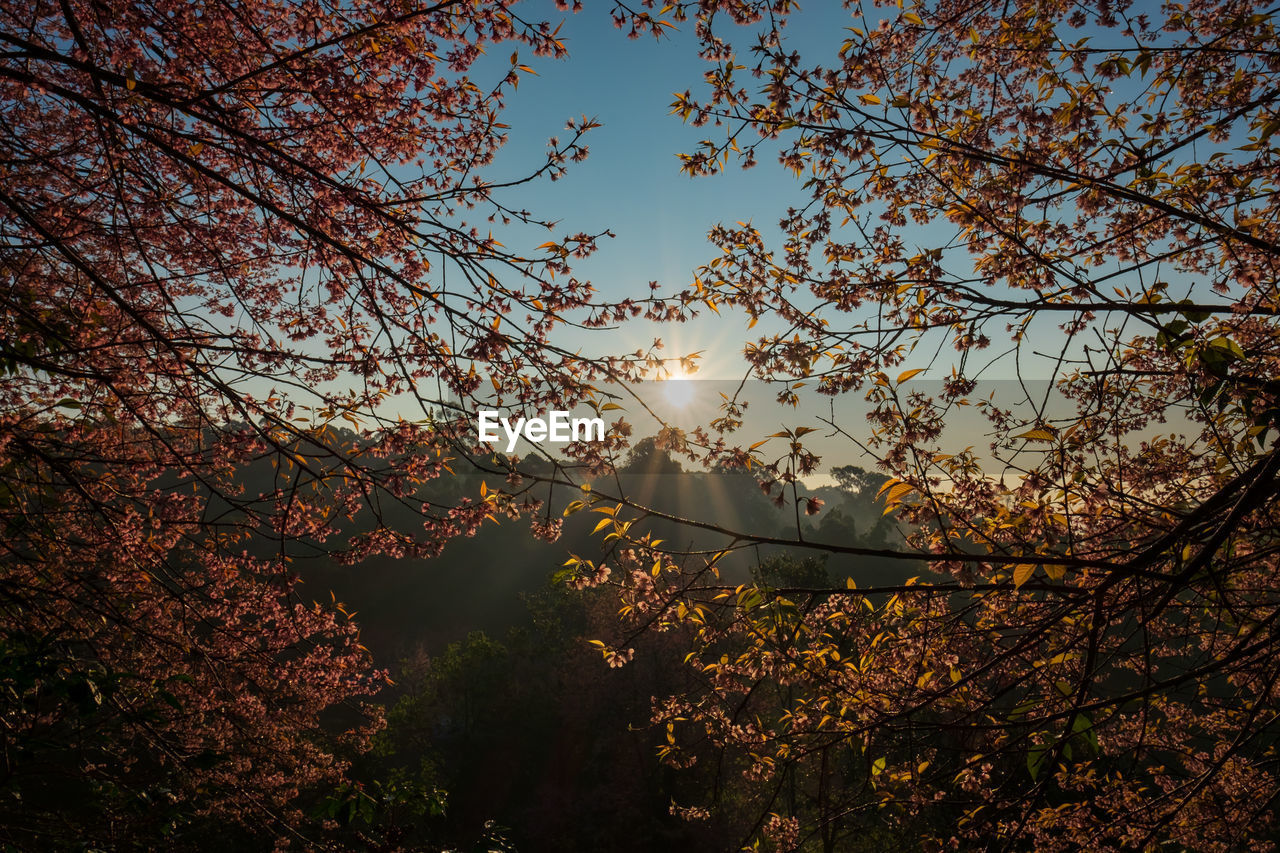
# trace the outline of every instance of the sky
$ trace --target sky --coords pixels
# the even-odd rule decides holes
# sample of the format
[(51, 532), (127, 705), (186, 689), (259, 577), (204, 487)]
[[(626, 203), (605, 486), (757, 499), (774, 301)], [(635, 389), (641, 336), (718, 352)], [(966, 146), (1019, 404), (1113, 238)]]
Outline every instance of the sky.
[[(745, 171), (732, 164), (724, 174), (693, 179), (681, 173), (678, 153), (693, 150), (700, 139), (720, 135), (722, 128), (688, 126), (670, 112), (674, 93), (692, 89), (696, 95), (711, 64), (699, 59), (689, 22), (659, 41), (647, 36), (631, 41), (611, 24), (608, 2), (588, 3), (578, 15), (558, 12), (549, 0), (522, 5), (526, 17), (563, 22), (559, 35), (571, 54), (566, 61), (520, 55), (538, 74), (523, 76), (501, 119), (510, 126), (508, 143), (486, 175), (494, 181), (521, 177), (540, 166), (548, 137), (564, 134), (565, 120), (586, 115), (603, 125), (587, 136), (591, 156), (558, 181), (535, 180), (504, 197), (507, 203), (560, 222), (556, 233), (521, 234), (522, 244), (500, 237), (509, 248), (526, 251), (546, 240), (580, 231), (611, 230), (616, 236), (588, 260), (574, 262), (575, 277), (592, 281), (604, 300), (647, 295), (649, 281), (657, 281), (668, 294), (690, 285), (695, 268), (720, 254), (705, 238), (715, 224), (751, 221), (768, 237), (779, 233), (775, 223), (788, 206), (807, 200), (802, 181), (762, 153), (758, 167)], [(746, 315), (725, 310), (682, 325), (626, 324), (618, 332), (584, 333), (563, 327), (557, 344), (589, 354), (635, 351), (662, 337), (668, 357), (703, 351), (699, 380), (718, 380), (693, 383), (700, 406), (685, 406), (685, 420), (717, 399), (725, 380), (742, 378), (747, 370), (740, 356), (744, 341), (774, 330), (766, 317), (748, 333)], [(831, 59), (853, 22), (836, 2), (813, 2), (790, 21), (785, 38), (811, 63)], [(781, 427), (812, 423), (833, 404), (826, 398), (808, 400), (798, 412), (770, 403), (764, 388), (755, 388), (756, 408), (748, 429), (764, 435)], [(986, 427), (980, 417), (956, 419), (952, 444), (985, 446)], [(1036, 348), (1052, 353), (1066, 339), (1049, 317), (1033, 329)], [(989, 375), (998, 394), (1020, 396), (1011, 360)], [(482, 83), (486, 72), (498, 79), (508, 70), (509, 47), (476, 67), (475, 76)], [(847, 428), (858, 431), (861, 394), (836, 402)], [(1044, 359), (1022, 375), (1043, 385), (1051, 377), (1052, 359)], [(947, 238), (925, 228), (905, 234), (908, 245), (917, 234), (921, 246), (940, 245)], [(945, 351), (938, 367), (913, 380), (924, 384), (950, 373)], [(826, 452), (842, 458), (852, 450), (847, 439), (831, 441)], [(746, 30), (735, 30), (730, 37), (741, 52), (752, 42)], [(922, 350), (902, 368), (923, 367), (931, 353)]]
[[(534, 2), (524, 14), (540, 8), (550, 21), (563, 21), (560, 36), (571, 54), (566, 61), (521, 56), (538, 74), (524, 76), (502, 116), (511, 138), (488, 173), (495, 179), (519, 176), (539, 167), (548, 136), (564, 136), (565, 120), (586, 115), (602, 124), (587, 137), (591, 155), (556, 182), (537, 181), (506, 197), (509, 203), (560, 222), (560, 234), (608, 229), (617, 235), (590, 258), (574, 262), (574, 276), (591, 281), (606, 300), (649, 295), (649, 281), (657, 281), (667, 294), (692, 283), (695, 268), (721, 254), (705, 237), (716, 224), (750, 221), (767, 234), (777, 234), (776, 221), (789, 204), (805, 199), (800, 180), (767, 157), (748, 171), (731, 164), (723, 174), (694, 178), (681, 173), (678, 153), (693, 150), (699, 140), (721, 134), (720, 127), (695, 128), (670, 113), (675, 93), (702, 86), (702, 73), (715, 66), (698, 58), (690, 22), (660, 41), (648, 36), (632, 40), (613, 26), (607, 2), (589, 3), (578, 15), (558, 13), (551, 2)], [(677, 405), (655, 385), (636, 389), (669, 423), (688, 429), (717, 417), (721, 392), (732, 394), (747, 368), (740, 356), (744, 341), (770, 330), (767, 317), (748, 333), (748, 315), (724, 307), (720, 316), (703, 309), (702, 316), (686, 324), (626, 323), (619, 331), (579, 333), (565, 327), (556, 343), (591, 353), (635, 351), (661, 337), (667, 357), (702, 351), (699, 372), (683, 393), (693, 399)], [(819, 12), (803, 12), (787, 27), (789, 35), (807, 50), (835, 53), (849, 20), (837, 3), (821, 3)], [(762, 434), (814, 420), (815, 411), (798, 412), (770, 403), (773, 390), (749, 382), (745, 395), (752, 403), (743, 435)], [(621, 400), (639, 435), (654, 433), (661, 425), (627, 400)], [(494, 74), (505, 74), (509, 51), (494, 62)], [(528, 237), (532, 246), (552, 237), (541, 231)], [(830, 453), (836, 444), (816, 439)], [(749, 45), (745, 30), (734, 33)]]
[[(698, 58), (688, 22), (661, 42), (649, 37), (631, 40), (612, 26), (607, 3), (591, 3), (578, 15), (558, 13), (550, 3), (533, 3), (529, 9), (545, 8), (548, 20), (564, 20), (560, 33), (571, 55), (567, 60), (520, 57), (538, 72), (523, 77), (502, 118), (510, 127), (510, 140), (489, 174), (509, 178), (537, 167), (549, 136), (563, 135), (565, 120), (585, 115), (603, 124), (587, 137), (591, 155), (557, 182), (537, 181), (507, 197), (541, 216), (560, 220), (562, 233), (610, 229), (617, 238), (604, 242), (596, 256), (575, 263), (575, 276), (591, 280), (605, 299), (648, 295), (648, 282), (657, 280), (668, 293), (691, 284), (694, 268), (719, 254), (705, 238), (715, 224), (744, 220), (770, 230), (787, 204), (803, 197), (798, 180), (770, 161), (746, 172), (733, 166), (725, 174), (694, 179), (680, 173), (679, 152), (693, 150), (698, 140), (720, 132), (715, 127), (693, 128), (669, 113), (675, 92), (698, 87), (709, 64)], [(669, 354), (706, 349), (704, 376), (727, 378), (741, 374), (740, 351), (747, 323), (745, 316), (710, 317), (685, 327), (630, 324), (621, 332), (627, 345), (619, 347), (618, 335), (609, 336), (609, 347), (635, 350), (662, 336)], [(803, 15), (791, 29), (805, 44), (835, 50), (845, 21), (833, 2), (825, 16)], [(594, 349), (600, 344), (585, 339), (557, 342)]]
[[(522, 176), (541, 165), (548, 137), (564, 134), (565, 120), (586, 116), (602, 123), (586, 137), (591, 155), (557, 182), (535, 181), (506, 196), (508, 202), (560, 223), (559, 235), (610, 229), (617, 238), (604, 241), (596, 255), (574, 264), (574, 276), (591, 281), (604, 299), (648, 295), (648, 282), (657, 281), (665, 294), (676, 292), (692, 283), (695, 268), (720, 254), (706, 239), (707, 232), (718, 223), (751, 222), (768, 238), (780, 234), (776, 223), (788, 206), (808, 201), (802, 181), (762, 152), (758, 167), (745, 171), (732, 162), (723, 174), (694, 178), (681, 174), (678, 153), (692, 151), (700, 139), (720, 136), (723, 128), (690, 126), (670, 112), (675, 93), (691, 88), (697, 96), (704, 72), (715, 66), (698, 58), (691, 23), (685, 22), (660, 41), (648, 36), (632, 40), (613, 26), (607, 2), (588, 3), (580, 14), (559, 13), (549, 0), (534, 0), (525, 13), (561, 23), (560, 36), (571, 54), (566, 61), (520, 55), (538, 74), (523, 76), (501, 119), (510, 126), (509, 141), (487, 174), (495, 180)], [(562, 327), (560, 345), (594, 354), (636, 350), (662, 337), (667, 356), (703, 351), (700, 379), (742, 378), (747, 368), (740, 354), (745, 339), (779, 331), (765, 318), (748, 334), (746, 315), (726, 308), (720, 318), (703, 309), (703, 317), (686, 325), (627, 324), (618, 333), (583, 335)], [(837, 2), (808, 3), (789, 22), (783, 38), (810, 62), (829, 61), (855, 22)], [(945, 244), (953, 229), (928, 227), (904, 235), (909, 246), (916, 234), (922, 247)], [(507, 72), (509, 52), (495, 49), (490, 68), (496, 79)], [(745, 28), (725, 30), (741, 53), (753, 42)], [(1052, 321), (1037, 322), (1042, 341), (1061, 340)], [(541, 231), (526, 236), (530, 248), (556, 236)], [(928, 358), (923, 347), (907, 367), (925, 367)], [(1011, 365), (996, 376), (1013, 378)], [(479, 78), (488, 70), (482, 61), (476, 72)]]

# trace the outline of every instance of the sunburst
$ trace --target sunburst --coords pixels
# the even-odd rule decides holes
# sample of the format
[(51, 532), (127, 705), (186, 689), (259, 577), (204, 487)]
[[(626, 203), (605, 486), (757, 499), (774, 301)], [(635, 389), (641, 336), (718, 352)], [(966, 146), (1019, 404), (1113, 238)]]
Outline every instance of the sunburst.
[(686, 409), (693, 401), (695, 396), (695, 382), (687, 375), (682, 373), (668, 376), (661, 384), (663, 396), (667, 403), (674, 408), (680, 410)]

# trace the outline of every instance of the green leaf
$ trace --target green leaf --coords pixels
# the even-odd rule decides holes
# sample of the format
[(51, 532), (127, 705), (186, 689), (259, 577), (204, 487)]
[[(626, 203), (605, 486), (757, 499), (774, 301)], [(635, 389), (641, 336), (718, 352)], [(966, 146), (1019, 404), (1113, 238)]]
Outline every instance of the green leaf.
[(1049, 758), (1050, 746), (1046, 744), (1032, 747), (1027, 756), (1027, 768), (1033, 780), (1037, 780)]
[(1090, 754), (1097, 754), (1099, 746), (1096, 731), (1090, 718), (1082, 713), (1078, 713), (1072, 725), (1071, 735), (1089, 749)]
[[(1197, 310), (1188, 307), (1184, 307), (1179, 313), (1187, 320), (1193, 323), (1197, 323), (1202, 322), (1208, 319), (1210, 315), (1209, 311)], [(1194, 304), (1189, 300), (1181, 300), (1177, 305), (1184, 306), (1190, 306)]]

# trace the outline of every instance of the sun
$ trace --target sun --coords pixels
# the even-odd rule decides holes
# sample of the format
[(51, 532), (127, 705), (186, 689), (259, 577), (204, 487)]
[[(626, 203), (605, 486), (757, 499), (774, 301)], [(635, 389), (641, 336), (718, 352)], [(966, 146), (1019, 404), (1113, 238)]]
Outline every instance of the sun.
[(680, 374), (667, 377), (662, 383), (662, 390), (664, 397), (668, 404), (677, 409), (683, 409), (693, 402), (695, 394), (694, 382), (686, 375)]

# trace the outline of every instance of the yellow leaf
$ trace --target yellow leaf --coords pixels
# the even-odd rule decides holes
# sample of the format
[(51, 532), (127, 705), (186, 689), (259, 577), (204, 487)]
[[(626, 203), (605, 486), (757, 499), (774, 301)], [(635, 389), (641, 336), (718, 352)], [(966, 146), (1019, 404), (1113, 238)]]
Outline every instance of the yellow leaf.
[(1065, 576), (1066, 566), (1051, 564), (1045, 564), (1044, 569), (1046, 574), (1052, 581), (1059, 581)]
[(886, 505), (892, 505), (898, 503), (901, 499), (914, 490), (912, 485), (906, 483), (898, 482), (886, 491)]
[(859, 100), (866, 105), (872, 105), (879, 104), (880, 100), (876, 95), (868, 94), (859, 96)]
[(906, 381), (924, 371), (924, 368), (919, 368), (906, 371), (899, 375), (897, 379), (897, 384), (900, 384)]
[(920, 16), (912, 12), (908, 12), (903, 15), (903, 19), (910, 23), (918, 26), (923, 25), (923, 21)]
[(1056, 436), (1054, 432), (1046, 428), (1039, 427), (1018, 435), (1017, 438), (1040, 441), (1053, 441)]
[(1035, 568), (1035, 564), (1017, 564), (1013, 570), (1013, 580), (1016, 587), (1020, 587), (1028, 581), (1033, 575)]

